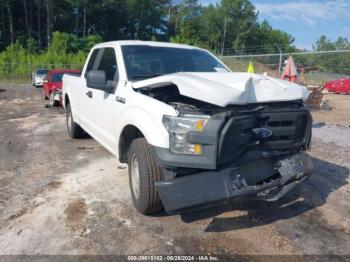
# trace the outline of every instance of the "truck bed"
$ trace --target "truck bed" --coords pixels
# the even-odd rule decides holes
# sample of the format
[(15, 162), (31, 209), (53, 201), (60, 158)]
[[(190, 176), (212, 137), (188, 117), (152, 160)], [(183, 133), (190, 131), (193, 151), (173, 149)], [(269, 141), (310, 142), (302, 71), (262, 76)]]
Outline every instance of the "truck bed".
[(75, 77), (81, 77), (81, 72), (77, 73), (79, 72), (76, 73), (72, 72), (68, 73), (64, 73), (64, 75), (67, 75)]

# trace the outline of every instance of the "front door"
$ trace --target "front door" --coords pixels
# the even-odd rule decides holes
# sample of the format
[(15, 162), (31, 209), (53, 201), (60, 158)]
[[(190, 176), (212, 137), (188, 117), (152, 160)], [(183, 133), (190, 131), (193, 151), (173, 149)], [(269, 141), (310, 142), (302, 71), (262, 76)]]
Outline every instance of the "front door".
[(112, 46), (104, 48), (98, 49), (98, 53), (94, 64), (90, 70), (101, 70), (106, 73), (107, 85), (115, 87), (114, 88), (113, 92), (107, 92), (104, 90), (86, 87), (85, 99), (88, 100), (86, 111), (88, 114), (87, 118), (89, 121), (89, 133), (105, 147), (113, 153), (115, 152), (117, 147), (115, 134), (116, 116), (118, 108), (121, 104), (116, 102), (115, 93), (120, 87), (118, 87), (119, 83), (119, 75), (115, 50)]

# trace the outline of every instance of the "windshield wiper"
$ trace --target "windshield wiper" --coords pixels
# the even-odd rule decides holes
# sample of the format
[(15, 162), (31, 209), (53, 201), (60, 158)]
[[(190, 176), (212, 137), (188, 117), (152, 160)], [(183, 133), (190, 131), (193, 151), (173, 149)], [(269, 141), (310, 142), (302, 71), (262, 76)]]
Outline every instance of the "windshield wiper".
[(153, 74), (137, 75), (132, 75), (132, 77), (130, 78), (134, 79), (147, 78), (151, 78), (161, 76), (164, 74), (157, 74), (155, 73)]

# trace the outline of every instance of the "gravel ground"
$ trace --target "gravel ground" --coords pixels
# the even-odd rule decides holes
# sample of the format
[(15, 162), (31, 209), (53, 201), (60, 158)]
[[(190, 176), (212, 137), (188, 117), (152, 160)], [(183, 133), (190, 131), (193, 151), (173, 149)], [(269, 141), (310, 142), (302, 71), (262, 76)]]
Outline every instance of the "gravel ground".
[(30, 87), (18, 87), (0, 86), (0, 144), (0, 254), (195, 254), (212, 254), (221, 255), (244, 254), (268, 254), (272, 255), (299, 254), (331, 254), (350, 255), (350, 192), (349, 179), (350, 157), (350, 135), (349, 130), (335, 125), (321, 124), (315, 125), (311, 154), (316, 173), (296, 190), (275, 203), (257, 202), (235, 202), (225, 206), (179, 215), (168, 215), (163, 213), (153, 216), (143, 216), (136, 212), (132, 205), (129, 190), (127, 169), (119, 165), (115, 159), (92, 139), (71, 140), (66, 133), (63, 109), (44, 108), (45, 103), (40, 97), (41, 90)]
[[(330, 124), (319, 123), (315, 123), (313, 126), (313, 137), (322, 140), (322, 142), (329, 143), (333, 143), (338, 146), (350, 148), (350, 128), (348, 127), (341, 126)], [(350, 111), (349, 113), (349, 119), (350, 117)]]
[(331, 94), (329, 93), (324, 95), (322, 100), (324, 101), (328, 100), (330, 105), (332, 109), (331, 111), (326, 111), (316, 110), (312, 112), (313, 117), (315, 122), (332, 124), (345, 126), (346, 127), (350, 127), (350, 95)]

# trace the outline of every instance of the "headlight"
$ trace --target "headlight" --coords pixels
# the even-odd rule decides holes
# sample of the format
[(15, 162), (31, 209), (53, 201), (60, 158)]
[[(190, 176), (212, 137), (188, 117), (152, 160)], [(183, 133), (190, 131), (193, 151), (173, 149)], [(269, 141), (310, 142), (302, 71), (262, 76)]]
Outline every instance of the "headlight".
[(192, 144), (187, 141), (187, 134), (190, 132), (203, 132), (204, 128), (208, 121), (210, 117), (205, 115), (198, 115), (200, 116), (192, 115), (181, 117), (163, 116), (163, 123), (165, 127), (169, 133), (169, 140), (170, 150), (172, 153), (185, 154), (202, 155), (202, 144)]

